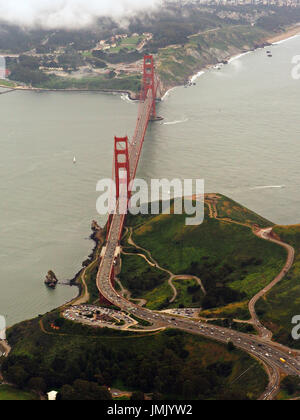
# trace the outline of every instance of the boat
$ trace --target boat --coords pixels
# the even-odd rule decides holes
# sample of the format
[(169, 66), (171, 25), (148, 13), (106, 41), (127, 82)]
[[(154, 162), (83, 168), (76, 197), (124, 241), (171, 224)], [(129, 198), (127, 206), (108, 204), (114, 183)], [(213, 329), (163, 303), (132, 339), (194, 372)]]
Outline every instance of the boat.
[(76, 164), (77, 163), (75, 155), (73, 159), (73, 164)]

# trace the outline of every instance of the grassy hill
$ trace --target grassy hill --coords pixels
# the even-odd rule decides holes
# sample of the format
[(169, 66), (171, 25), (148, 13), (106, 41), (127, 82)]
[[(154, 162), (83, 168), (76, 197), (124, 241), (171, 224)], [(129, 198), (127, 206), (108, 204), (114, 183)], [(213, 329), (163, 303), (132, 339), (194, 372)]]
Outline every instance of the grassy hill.
[[(142, 224), (143, 216), (136, 218), (137, 226), (133, 228), (133, 239), (136, 244), (150, 252), (154, 260), (162, 267), (177, 275), (189, 274), (200, 278), (207, 292), (206, 296), (201, 296), (197, 303), (204, 309), (226, 308), (228, 317), (236, 314), (247, 318), (248, 314), (246, 304), (248, 300), (272, 281), (284, 264), (286, 256), (285, 251), (276, 245), (257, 238), (249, 228), (238, 223), (243, 223), (258, 224), (262, 226), (271, 226), (272, 224), (249, 210), (221, 195), (217, 205), (219, 217), (224, 216), (226, 220), (210, 218), (208, 209), (206, 206), (204, 223), (198, 226), (185, 226), (185, 215), (160, 215), (153, 217), (146, 216)], [(154, 287), (145, 293), (140, 292), (139, 296), (150, 300), (150, 304), (155, 301), (160, 303), (172, 296), (170, 288), (166, 283), (161, 282), (159, 286)], [(134, 226), (134, 218), (129, 216), (127, 225)], [(127, 263), (125, 259), (125, 270), (122, 277), (126, 277), (126, 269)], [(232, 221), (237, 223), (229, 223), (229, 216)], [(131, 267), (131, 271), (135, 271), (135, 267)], [(144, 261), (144, 267), (148, 264)], [(228, 315), (228, 304), (230, 308)]]
[(268, 220), (259, 215), (231, 199), (220, 194), (218, 194), (218, 200), (216, 206), (218, 214), (218, 218), (228, 218), (237, 222), (244, 224), (253, 225), (255, 224), (262, 228), (272, 227), (274, 224)]

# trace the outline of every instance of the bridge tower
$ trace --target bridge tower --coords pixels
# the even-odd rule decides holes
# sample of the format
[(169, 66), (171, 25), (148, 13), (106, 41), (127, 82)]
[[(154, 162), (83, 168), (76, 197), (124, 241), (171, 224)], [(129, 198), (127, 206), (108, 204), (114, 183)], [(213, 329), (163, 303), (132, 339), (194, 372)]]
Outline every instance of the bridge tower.
[(116, 199), (118, 200), (126, 196), (127, 201), (130, 197), (130, 192), (129, 190), (130, 178), (129, 161), (128, 136), (121, 138), (115, 137), (115, 145), (114, 149), (115, 157), (115, 171), (116, 193)]
[[(115, 137), (114, 150), (114, 171), (116, 190), (116, 201), (120, 200), (119, 201), (119, 209), (122, 214), (126, 214), (128, 206), (128, 202), (130, 198), (130, 193), (129, 189), (130, 179), (129, 156), (129, 143), (127, 135), (126, 137), (122, 138)], [(109, 214), (107, 225), (107, 240), (109, 235), (111, 225), (113, 218), (113, 214)]]
[(142, 98), (144, 101), (147, 97), (149, 89), (150, 90), (152, 91), (153, 102), (151, 115), (152, 119), (156, 119), (156, 97), (155, 76), (155, 71), (154, 60), (152, 55), (145, 55), (144, 57), (143, 78), (143, 83)]

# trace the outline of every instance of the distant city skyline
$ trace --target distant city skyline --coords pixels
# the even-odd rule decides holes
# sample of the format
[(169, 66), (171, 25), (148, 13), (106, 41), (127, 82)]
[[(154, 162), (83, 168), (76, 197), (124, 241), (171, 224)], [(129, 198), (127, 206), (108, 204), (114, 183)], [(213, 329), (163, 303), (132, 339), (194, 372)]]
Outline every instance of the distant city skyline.
[(176, 3), (184, 5), (190, 4), (201, 5), (222, 5), (234, 6), (255, 5), (278, 6), (281, 7), (300, 7), (300, 0), (175, 0)]

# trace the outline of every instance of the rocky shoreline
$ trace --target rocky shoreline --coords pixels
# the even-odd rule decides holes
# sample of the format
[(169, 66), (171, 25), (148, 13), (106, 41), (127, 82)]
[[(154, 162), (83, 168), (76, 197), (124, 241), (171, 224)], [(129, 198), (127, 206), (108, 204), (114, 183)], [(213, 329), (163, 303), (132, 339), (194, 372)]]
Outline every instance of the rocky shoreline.
[[(96, 259), (97, 255), (96, 256), (97, 250), (99, 245), (102, 240), (104, 228), (101, 228), (97, 222), (93, 220), (91, 227), (92, 232), (90, 236), (90, 239), (94, 242), (94, 246), (91, 253), (88, 258), (88, 259), (82, 262), (82, 267), (69, 282), (71, 286), (75, 286), (79, 288), (79, 292), (77, 297), (74, 299), (76, 300), (81, 296), (82, 290), (82, 286), (80, 282), (78, 282), (78, 280), (84, 268), (85, 268), (89, 265)], [(73, 298), (72, 301), (74, 300)]]
[[(200, 75), (211, 69), (217, 65), (225, 65), (229, 64), (232, 59), (240, 55), (246, 54), (261, 49), (274, 45), (267, 40), (262, 42), (255, 45), (254, 48), (244, 49), (236, 49), (235, 53), (231, 55), (224, 56), (219, 58), (218, 63), (211, 63), (196, 69), (194, 73), (189, 75), (186, 80), (185, 85), (194, 84), (199, 75)], [(172, 84), (168, 85), (164, 84), (163, 87), (162, 97), (166, 97), (168, 93), (173, 89), (181, 85), (176, 85)], [(289, 37), (285, 38), (288, 39)], [(300, 33), (300, 27), (299, 30)]]

